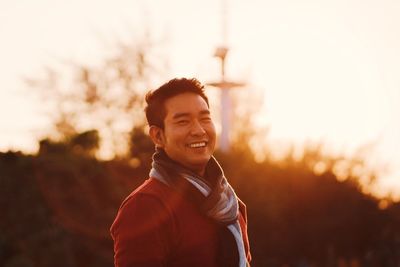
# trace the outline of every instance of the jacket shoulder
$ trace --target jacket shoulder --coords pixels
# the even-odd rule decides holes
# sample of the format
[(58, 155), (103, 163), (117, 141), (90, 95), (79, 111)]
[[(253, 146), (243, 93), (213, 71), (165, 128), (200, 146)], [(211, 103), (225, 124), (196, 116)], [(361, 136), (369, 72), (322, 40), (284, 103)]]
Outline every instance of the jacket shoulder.
[(171, 193), (168, 186), (153, 178), (149, 178), (141, 185), (129, 194), (123, 201), (120, 206), (118, 210), (117, 215), (110, 229), (113, 230), (124, 215), (131, 214), (135, 211), (146, 209), (161, 209), (167, 211), (168, 209), (165, 204), (168, 202), (164, 201), (169, 198)]
[(167, 197), (171, 194), (171, 191), (169, 187), (161, 182), (153, 178), (149, 178), (127, 196), (123, 201), (120, 207), (120, 209), (128, 203), (135, 199), (138, 195), (144, 195), (151, 196), (157, 199), (161, 200)]
[(144, 266), (143, 263), (149, 263), (148, 266), (160, 266), (167, 256), (177, 234), (177, 227), (169, 208), (163, 199), (163, 197), (168, 195), (169, 188), (156, 180), (148, 179), (128, 196), (123, 202), (120, 207), (113, 223), (110, 228), (110, 232), (114, 242), (114, 260), (115, 266)]

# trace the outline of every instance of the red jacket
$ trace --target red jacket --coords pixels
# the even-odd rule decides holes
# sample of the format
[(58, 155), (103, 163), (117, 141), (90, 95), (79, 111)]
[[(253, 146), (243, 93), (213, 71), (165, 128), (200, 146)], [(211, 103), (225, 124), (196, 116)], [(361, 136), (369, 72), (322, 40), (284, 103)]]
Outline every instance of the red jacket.
[[(137, 266), (156, 267), (160, 266), (189, 267), (217, 267), (218, 249), (218, 230), (221, 226), (202, 214), (194, 204), (172, 189), (158, 180), (150, 178), (126, 198), (120, 208), (111, 229), (111, 234), (114, 241), (114, 262), (116, 267), (130, 267)], [(250, 261), (250, 255), (247, 229), (246, 206), (239, 200), (240, 214), (239, 220), (248, 261)], [(238, 253), (233, 249), (233, 253)]]

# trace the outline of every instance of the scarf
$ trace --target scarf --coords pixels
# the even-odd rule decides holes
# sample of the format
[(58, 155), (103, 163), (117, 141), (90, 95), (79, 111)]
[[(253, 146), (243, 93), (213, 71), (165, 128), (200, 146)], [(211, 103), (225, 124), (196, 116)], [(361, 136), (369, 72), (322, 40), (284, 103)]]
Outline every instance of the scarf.
[(239, 208), (238, 199), (233, 189), (230, 185), (225, 177), (222, 169), (216, 159), (212, 156), (207, 164), (205, 174), (206, 179), (195, 173), (169, 158), (165, 152), (161, 149), (157, 148), (153, 156), (152, 168), (149, 176), (154, 178), (167, 185), (177, 190), (182, 192), (184, 185), (192, 189), (190, 194), (184, 194), (197, 205), (204, 214), (219, 224), (226, 228), (233, 237), (236, 243), (239, 257), (238, 267), (247, 267), (247, 263), (241, 230), (238, 219), (239, 215)]

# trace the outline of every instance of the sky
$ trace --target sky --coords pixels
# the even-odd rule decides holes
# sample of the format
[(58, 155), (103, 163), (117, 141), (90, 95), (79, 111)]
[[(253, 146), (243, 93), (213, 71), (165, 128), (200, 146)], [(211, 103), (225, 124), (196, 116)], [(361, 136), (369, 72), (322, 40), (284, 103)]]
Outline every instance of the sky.
[[(380, 177), (378, 189), (381, 194), (392, 191), (400, 197), (400, 49), (400, 2), (394, 0), (336, 1), (312, 0), (305, 1), (289, 0), (276, 1), (254, 0), (205, 0), (201, 1), (187, 0), (141, 0), (56, 1), (52, 0), (0, 0), (0, 151), (15, 150), (34, 152), (37, 148), (37, 138), (46, 133), (50, 122), (44, 114), (42, 101), (23, 81), (23, 77), (34, 77), (39, 75), (45, 66), (52, 66), (63, 60), (72, 60), (95, 65), (110, 52), (108, 47), (117, 39), (139, 38), (147, 33), (157, 40), (163, 40), (164, 53), (168, 58), (170, 68), (168, 72), (171, 77), (178, 76), (197, 77), (203, 81), (215, 80), (219, 76), (218, 61), (212, 57), (216, 46), (228, 45), (227, 74), (228, 78), (235, 81), (245, 81), (248, 85), (246, 90), (256, 89), (262, 92), (263, 102), (258, 120), (269, 127), (268, 139), (271, 151), (293, 144), (301, 146), (308, 142), (322, 142), (330, 151), (352, 155), (369, 144), (375, 145), (366, 152), (370, 166), (385, 166), (388, 170)], [(221, 7), (224, 2), (226, 7), (224, 13)]]

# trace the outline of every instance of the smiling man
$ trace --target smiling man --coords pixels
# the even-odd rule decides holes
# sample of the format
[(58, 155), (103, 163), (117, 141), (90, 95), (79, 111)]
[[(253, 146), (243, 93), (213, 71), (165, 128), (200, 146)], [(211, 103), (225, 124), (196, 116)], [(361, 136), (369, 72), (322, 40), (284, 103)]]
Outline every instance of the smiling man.
[(250, 256), (245, 205), (240, 201), (226, 179), (222, 169), (214, 157), (212, 156), (215, 148), (216, 132), (210, 113), (208, 99), (204, 92), (204, 87), (197, 79), (172, 79), (146, 96), (147, 106), (145, 110), (149, 127), (149, 134), (156, 148), (153, 158), (152, 168), (148, 179), (125, 199), (110, 230), (114, 241), (114, 262), (117, 267), (139, 266), (154, 267), (158, 266), (221, 267), (229, 266), (242, 267), (249, 266)]

